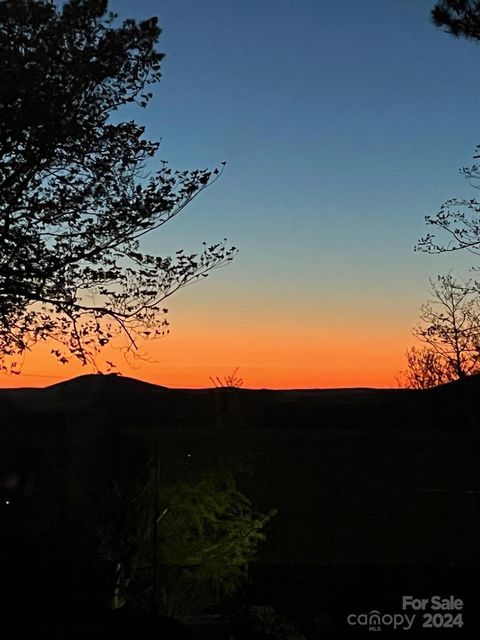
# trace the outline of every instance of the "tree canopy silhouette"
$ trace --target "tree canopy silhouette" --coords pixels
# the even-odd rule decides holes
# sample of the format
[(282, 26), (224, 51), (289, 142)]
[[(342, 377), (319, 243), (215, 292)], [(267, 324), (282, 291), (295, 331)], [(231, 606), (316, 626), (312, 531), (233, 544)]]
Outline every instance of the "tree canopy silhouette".
[(480, 40), (480, 1), (476, 0), (439, 0), (432, 10), (432, 19), (435, 25), (439, 27), (445, 27), (448, 32), (457, 37), (462, 36), (469, 39)]
[(451, 274), (437, 276), (436, 281), (430, 281), (433, 299), (421, 305), (420, 321), (413, 331), (414, 336), (425, 346), (421, 348), (413, 347), (406, 352), (408, 369), (400, 374), (399, 382), (401, 386), (418, 389), (431, 387), (462, 378), (480, 371), (480, 307), (478, 297), (471, 287), (470, 283), (464, 284), (455, 280)]
[(167, 324), (163, 300), (183, 286), (206, 276), (210, 270), (231, 260), (236, 250), (222, 243), (204, 247), (199, 254), (187, 255), (180, 249), (174, 258), (141, 253), (140, 238), (175, 217), (189, 202), (219, 176), (224, 165), (213, 170), (172, 171), (164, 160), (151, 175), (144, 176), (146, 162), (155, 157), (160, 144), (144, 138), (144, 128), (132, 120), (122, 121), (118, 110), (133, 103), (145, 108), (152, 95), (146, 88), (159, 80), (162, 55), (155, 49), (160, 33), (156, 17), (138, 23), (131, 18), (116, 26), (116, 15), (108, 11), (108, 0), (69, 0), (59, 8), (50, 0), (12, 0), (0, 3), (0, 354), (0, 366), (15, 371), (22, 353), (40, 340), (54, 339), (52, 354), (65, 363), (72, 355), (84, 364), (92, 362), (100, 350), (121, 334), (126, 349), (137, 349), (137, 340), (165, 333)]
[[(416, 249), (430, 253), (438, 253), (449, 252), (465, 249), (475, 254), (480, 254), (480, 202), (477, 198), (463, 199), (454, 198), (445, 202), (435, 216), (426, 216), (426, 223), (436, 230), (446, 234), (447, 240), (443, 242), (438, 242), (434, 234), (430, 233), (420, 239)], [(480, 0), (439, 0), (432, 10), (432, 19), (435, 25), (445, 28), (447, 32), (457, 37), (462, 37), (476, 41), (480, 41)], [(462, 167), (461, 172), (473, 187), (478, 189), (480, 185), (480, 165), (477, 161), (471, 167)], [(478, 160), (480, 156), (480, 146), (477, 146), (474, 160)]]

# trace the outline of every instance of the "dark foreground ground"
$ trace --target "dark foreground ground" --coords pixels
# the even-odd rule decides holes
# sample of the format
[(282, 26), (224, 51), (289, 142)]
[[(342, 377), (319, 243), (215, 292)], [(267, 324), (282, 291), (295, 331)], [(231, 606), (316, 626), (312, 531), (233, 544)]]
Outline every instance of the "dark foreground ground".
[[(480, 591), (479, 377), (425, 392), (389, 390), (250, 391), (233, 389), (171, 390), (116, 376), (87, 376), (42, 390), (0, 390), (0, 468), (4, 502), (10, 496), (5, 481), (16, 473), (30, 494), (15, 537), (4, 526), (1, 535), (3, 565), (16, 577), (2, 602), (4, 622), (32, 630), (32, 637), (180, 637), (189, 630), (154, 626), (158, 621), (141, 619), (139, 611), (101, 612), (68, 601), (58, 593), (45, 595), (41, 578), (33, 578), (25, 539), (47, 528), (52, 517), (61, 519), (75, 497), (75, 487), (79, 479), (97, 488), (107, 487), (112, 480), (142, 467), (155, 448), (164, 480), (175, 475), (185, 464), (203, 468), (221, 464), (234, 471), (239, 488), (261, 512), (277, 508), (243, 596), (221, 612), (224, 617), (198, 621), (190, 630), (198, 637), (272, 637), (264, 627), (255, 636), (230, 617), (243, 603), (276, 608), (310, 639), (379, 634), (385, 637), (472, 637), (475, 629), (480, 629), (477, 603)], [(462, 600), (462, 609), (433, 609), (429, 599), (424, 610), (402, 609), (402, 596)], [(389, 616), (416, 613), (411, 630), (393, 629)], [(56, 514), (43, 513), (37, 507), (45, 496), (54, 496)], [(363, 614), (386, 616), (379, 625), (360, 624)], [(30, 586), (24, 578), (34, 582), (35, 607), (29, 594)], [(78, 636), (62, 627), (74, 620)], [(48, 561), (33, 575), (48, 573)], [(21, 571), (11, 568), (26, 563)]]
[[(275, 633), (269, 613), (273, 608), (288, 629), (294, 629), (308, 640), (323, 639), (376, 637), (443, 638), (449, 637), (478, 638), (480, 627), (478, 617), (479, 569), (416, 567), (344, 567), (258, 567), (252, 569), (249, 583), (241, 595), (218, 610), (198, 616), (185, 625), (170, 618), (155, 615), (129, 604), (116, 611), (108, 611), (81, 601), (73, 602), (51, 589), (32, 603), (24, 584), (13, 600), (10, 592), (2, 601), (2, 638), (42, 640), (103, 640), (111, 638), (123, 640), (139, 639), (198, 640), (248, 640), (298, 638), (293, 635)], [(462, 619), (456, 619), (457, 611), (432, 611), (430, 603), (423, 610), (403, 609), (403, 597), (426, 598), (437, 596), (450, 600), (453, 594)], [(246, 625), (244, 612), (248, 605), (265, 614), (265, 624)], [(376, 624), (375, 613), (381, 616), (380, 627)], [(402, 617), (406, 612), (409, 616), (407, 621)]]

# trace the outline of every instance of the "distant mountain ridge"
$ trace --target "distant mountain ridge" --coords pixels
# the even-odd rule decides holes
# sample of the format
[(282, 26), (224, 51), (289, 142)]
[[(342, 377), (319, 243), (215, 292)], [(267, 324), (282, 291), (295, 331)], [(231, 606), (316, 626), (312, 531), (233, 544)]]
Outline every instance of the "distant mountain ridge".
[(476, 421), (476, 401), (480, 388), (480, 374), (428, 390), (359, 388), (278, 390), (234, 388), (174, 389), (114, 374), (89, 374), (41, 388), (0, 389), (0, 426), (8, 413), (10, 421), (22, 420), (22, 416), (60, 414), (74, 416), (78, 414), (91, 414), (120, 424), (153, 420), (153, 416), (159, 416), (162, 424), (196, 427), (228, 426), (238, 428), (282, 427), (307, 428), (323, 427), (372, 428), (462, 428)]

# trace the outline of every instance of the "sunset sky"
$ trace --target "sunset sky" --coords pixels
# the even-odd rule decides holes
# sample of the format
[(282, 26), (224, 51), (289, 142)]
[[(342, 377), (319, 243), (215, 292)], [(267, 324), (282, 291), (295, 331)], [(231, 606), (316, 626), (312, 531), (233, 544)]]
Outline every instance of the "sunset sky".
[[(200, 250), (202, 241), (213, 243), (226, 238), (241, 250), (234, 262), (169, 300), (171, 335), (144, 347), (150, 357), (133, 368), (117, 358), (121, 373), (167, 386), (208, 387), (210, 376), (225, 376), (238, 367), (245, 387), (294, 388), (320, 387), (397, 386), (395, 377), (404, 366), (405, 349), (414, 343), (411, 333), (421, 302), (428, 298), (428, 277), (451, 270), (465, 278), (475, 259), (468, 255), (429, 256), (412, 251), (417, 239), (427, 232), (423, 216), (436, 213), (444, 199), (476, 195), (457, 170), (469, 164), (479, 139), (480, 48), (453, 38), (432, 26), (429, 14), (434, 0), (342, 0), (275, 0), (114, 0), (110, 5), (122, 18), (159, 16), (162, 33), (158, 49), (166, 53), (161, 81), (147, 110), (137, 109), (135, 118), (146, 125), (149, 138), (163, 138), (159, 157), (179, 169), (207, 168), (228, 162), (223, 176), (162, 230), (148, 235), (143, 249), (165, 256), (180, 248), (192, 252)], [(0, 376), (0, 386), (44, 386), (91, 370), (54, 364), (45, 346), (27, 355), (20, 377)]]

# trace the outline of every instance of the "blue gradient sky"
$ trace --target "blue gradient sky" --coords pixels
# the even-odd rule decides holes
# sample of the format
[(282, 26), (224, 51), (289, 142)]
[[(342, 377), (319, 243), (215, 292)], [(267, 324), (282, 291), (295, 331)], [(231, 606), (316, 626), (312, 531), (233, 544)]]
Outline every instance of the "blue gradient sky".
[(472, 195), (472, 190), (457, 171), (469, 162), (480, 137), (478, 116), (480, 49), (472, 43), (454, 39), (431, 25), (429, 13), (434, 0), (345, 0), (333, 3), (322, 0), (169, 0), (114, 0), (110, 6), (123, 17), (145, 18), (158, 14), (163, 31), (158, 49), (166, 53), (162, 80), (147, 110), (137, 110), (136, 119), (146, 124), (149, 138), (162, 138), (160, 157), (179, 169), (213, 167), (227, 160), (225, 175), (160, 232), (150, 235), (144, 245), (147, 250), (165, 255), (181, 247), (193, 251), (225, 237), (241, 251), (233, 264), (170, 300), (172, 335), (154, 348), (153, 363), (144, 365), (135, 375), (164, 384), (208, 385), (208, 375), (224, 375), (238, 365), (247, 386), (394, 386), (398, 369), (403, 367), (405, 348), (413, 342), (410, 332), (417, 319), (419, 305), (428, 295), (428, 277), (455, 268), (458, 275), (465, 275), (473, 257), (466, 255), (427, 256), (412, 251), (417, 238), (426, 233), (423, 216), (435, 213), (445, 199)]

